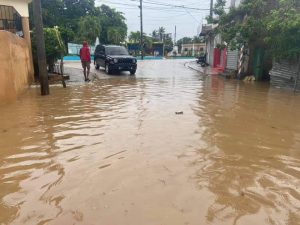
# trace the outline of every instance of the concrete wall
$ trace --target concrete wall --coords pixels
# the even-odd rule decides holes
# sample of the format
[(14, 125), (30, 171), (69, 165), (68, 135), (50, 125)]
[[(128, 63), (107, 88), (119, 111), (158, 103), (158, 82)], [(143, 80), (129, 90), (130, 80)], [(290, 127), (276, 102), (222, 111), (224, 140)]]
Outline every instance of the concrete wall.
[(8, 101), (16, 99), (18, 95), (24, 91), (29, 85), (33, 81), (33, 77), (34, 73), (32, 63), (30, 51), (26, 39), (21, 38), (16, 35), (6, 31), (0, 31), (0, 88), (0, 104)]

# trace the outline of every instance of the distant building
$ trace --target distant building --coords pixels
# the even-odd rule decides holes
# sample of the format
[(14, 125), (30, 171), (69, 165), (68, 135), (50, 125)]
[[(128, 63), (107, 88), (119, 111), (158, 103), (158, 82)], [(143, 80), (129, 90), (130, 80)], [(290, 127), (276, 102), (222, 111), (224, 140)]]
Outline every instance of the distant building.
[[(223, 43), (221, 35), (215, 32), (215, 29), (219, 26), (216, 24), (204, 24), (206, 25), (202, 25), (202, 29), (200, 35), (200, 36), (205, 37), (206, 43), (206, 57), (207, 61), (212, 67), (217, 68), (221, 70), (238, 70), (239, 60), (240, 55), (238, 50), (231, 50), (222, 45)], [(238, 7), (242, 1), (243, 0), (231, 0), (230, 3), (230, 7)]]
[(190, 44), (182, 44), (181, 49), (181, 55), (184, 56), (198, 56), (203, 53), (204, 54), (206, 50), (206, 44), (204, 43), (192, 43)]
[(31, 45), (29, 25), (29, 16), (28, 5), (32, 0), (0, 0), (0, 49), (6, 49), (6, 51), (0, 51), (0, 102), (10, 99), (16, 98), (18, 94), (22, 92), (31, 82), (33, 78), (33, 66), (31, 49)]

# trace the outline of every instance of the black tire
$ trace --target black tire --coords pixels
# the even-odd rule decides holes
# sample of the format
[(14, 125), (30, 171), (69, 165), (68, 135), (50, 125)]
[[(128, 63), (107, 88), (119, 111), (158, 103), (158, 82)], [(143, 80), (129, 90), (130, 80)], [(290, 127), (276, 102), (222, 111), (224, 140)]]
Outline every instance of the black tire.
[(136, 72), (136, 70), (131, 70), (130, 73), (132, 75), (134, 75)]
[(112, 71), (109, 65), (110, 64), (105, 64), (105, 70), (107, 74), (112, 74)]
[(96, 71), (97, 70), (101, 69), (100, 68), (100, 67), (97, 63), (95, 66)]

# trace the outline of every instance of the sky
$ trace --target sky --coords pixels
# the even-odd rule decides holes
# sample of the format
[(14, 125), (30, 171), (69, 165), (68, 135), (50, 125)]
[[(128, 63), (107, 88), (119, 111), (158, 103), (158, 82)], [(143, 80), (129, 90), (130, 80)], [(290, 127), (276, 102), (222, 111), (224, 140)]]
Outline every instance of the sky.
[[(175, 29), (175, 25), (177, 32), (176, 39), (178, 40), (183, 37), (192, 37), (198, 34), (202, 23), (206, 23), (205, 17), (209, 14), (210, 0), (143, 0), (143, 13), (144, 33), (151, 34), (153, 30), (158, 29), (158, 27), (166, 27), (166, 33), (172, 33), (174, 39)], [(96, 0), (96, 5), (105, 4), (117, 9), (117, 11), (123, 12), (125, 17), (128, 28), (128, 34), (132, 31), (140, 31), (140, 19), (139, 0)], [(178, 7), (175, 6), (183, 6), (186, 8)]]

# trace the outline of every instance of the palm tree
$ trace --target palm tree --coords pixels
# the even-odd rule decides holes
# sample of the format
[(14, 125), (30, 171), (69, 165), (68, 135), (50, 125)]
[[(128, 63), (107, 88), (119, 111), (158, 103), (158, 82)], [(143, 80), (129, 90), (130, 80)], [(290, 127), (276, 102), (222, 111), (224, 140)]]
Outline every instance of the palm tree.
[(100, 37), (101, 28), (100, 21), (98, 17), (91, 16), (87, 15), (89, 16), (81, 17), (78, 23), (79, 27), (79, 34), (80, 34), (78, 39), (80, 39), (77, 41), (87, 41), (90, 43), (94, 43), (94, 42), (99, 35)]
[(165, 28), (163, 27), (159, 27), (158, 32), (159, 37), (161, 42), (162, 42), (165, 34)]
[(154, 40), (159, 40), (158, 30), (157, 32), (157, 30), (153, 30), (151, 35)]
[(110, 43), (113, 44), (119, 45), (122, 40), (122, 35), (120, 29), (117, 27), (110, 27), (107, 32), (107, 38)]
[(136, 32), (131, 32), (129, 36), (128, 37), (129, 41), (135, 43), (141, 42), (140, 41), (140, 32), (138, 31)]

